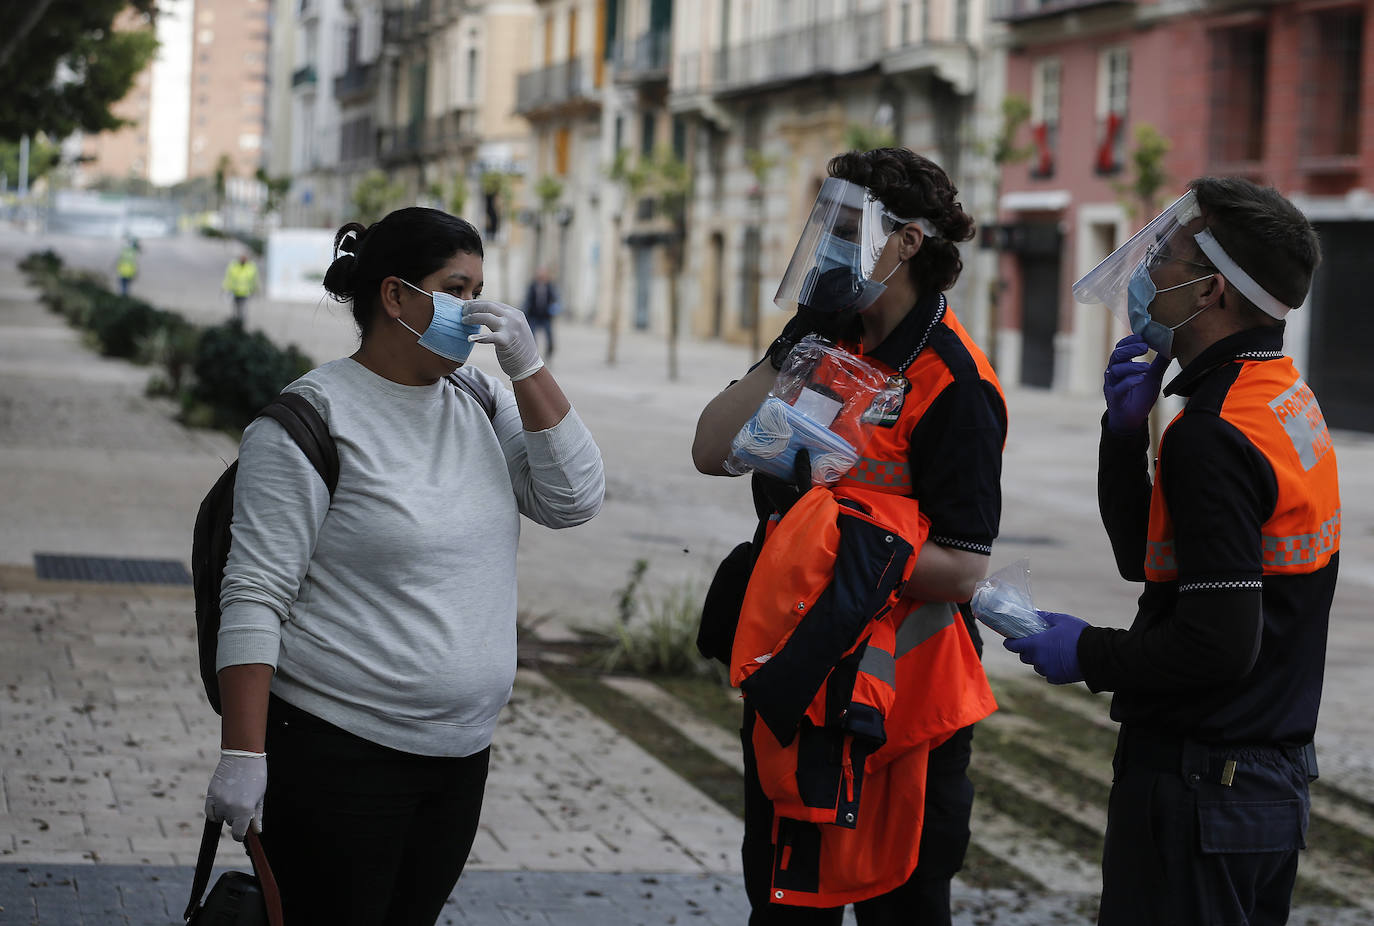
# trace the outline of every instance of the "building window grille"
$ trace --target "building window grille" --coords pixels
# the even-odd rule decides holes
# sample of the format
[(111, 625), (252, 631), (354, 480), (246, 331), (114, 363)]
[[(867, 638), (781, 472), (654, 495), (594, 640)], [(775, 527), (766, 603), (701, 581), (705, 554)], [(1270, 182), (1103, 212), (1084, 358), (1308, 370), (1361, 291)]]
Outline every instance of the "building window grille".
[(1301, 135), (1304, 157), (1312, 159), (1336, 158), (1341, 159), (1356, 158), (1360, 154), (1361, 108), (1361, 62), (1364, 55), (1364, 11), (1358, 7), (1315, 11), (1307, 17), (1303, 27), (1302, 52), (1304, 130)]
[(1215, 30), (1211, 33), (1210, 156), (1213, 164), (1230, 165), (1259, 162), (1263, 156), (1263, 135), (1267, 88), (1268, 30), (1264, 27), (1242, 26)]

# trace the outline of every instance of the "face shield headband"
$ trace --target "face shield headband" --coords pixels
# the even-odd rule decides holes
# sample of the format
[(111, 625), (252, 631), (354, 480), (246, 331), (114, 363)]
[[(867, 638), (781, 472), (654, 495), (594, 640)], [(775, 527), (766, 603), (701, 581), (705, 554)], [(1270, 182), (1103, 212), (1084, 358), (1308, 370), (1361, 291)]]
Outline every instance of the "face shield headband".
[(1132, 279), (1143, 264), (1145, 273), (1155, 271), (1172, 260), (1199, 267), (1207, 266), (1184, 256), (1192, 252), (1185, 242), (1190, 238), (1227, 282), (1258, 307), (1276, 319), (1282, 319), (1290, 309), (1266, 291), (1228, 255), (1206, 227), (1201, 225), (1202, 215), (1194, 192), (1189, 190), (1134, 236), (1073, 285), (1074, 298), (1081, 303), (1106, 305), (1127, 327), (1131, 327), (1128, 311), (1128, 294)]
[(938, 237), (935, 228), (927, 219), (898, 217), (889, 210), (867, 188), (839, 178), (828, 178), (823, 184), (774, 298), (775, 305), (790, 311), (799, 304), (826, 313), (854, 313), (869, 307), (886, 288), (883, 282), (871, 280), (875, 266), (891, 234), (907, 224), (916, 224), (927, 237)]

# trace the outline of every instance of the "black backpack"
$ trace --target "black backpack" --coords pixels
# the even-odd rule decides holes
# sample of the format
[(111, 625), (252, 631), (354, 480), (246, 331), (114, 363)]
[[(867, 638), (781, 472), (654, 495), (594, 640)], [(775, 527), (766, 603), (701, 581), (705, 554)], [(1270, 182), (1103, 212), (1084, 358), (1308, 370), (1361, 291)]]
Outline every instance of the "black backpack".
[[(195, 522), (191, 560), (201, 679), (210, 705), (218, 715), (222, 711), (216, 668), (217, 638), (221, 620), (220, 589), (230, 548), (234, 493), (238, 464), (237, 460), (226, 469), (203, 499)], [(301, 449), (324, 481), (332, 498), (339, 476), (339, 460), (336, 446), (326, 424), (311, 403), (297, 393), (283, 392), (260, 411), (258, 417), (268, 416), (279, 422)], [(491, 421), (495, 413), (495, 395), (463, 367), (447, 378), (458, 388), (475, 398)]]

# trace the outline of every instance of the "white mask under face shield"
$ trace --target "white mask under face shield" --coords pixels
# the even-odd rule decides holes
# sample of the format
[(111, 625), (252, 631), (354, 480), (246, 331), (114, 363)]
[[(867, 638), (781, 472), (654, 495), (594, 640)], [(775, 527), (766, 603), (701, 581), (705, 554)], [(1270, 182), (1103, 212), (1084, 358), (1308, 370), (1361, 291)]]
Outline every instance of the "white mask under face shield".
[(1169, 262), (1181, 262), (1195, 269), (1214, 269), (1225, 277), (1226, 283), (1272, 317), (1282, 319), (1290, 309), (1266, 291), (1227, 254), (1206, 227), (1194, 192), (1190, 190), (1173, 203), (1134, 236), (1073, 285), (1073, 295), (1079, 303), (1105, 305), (1125, 324), (1134, 330), (1128, 309), (1129, 291), (1133, 276), (1142, 265), (1151, 276)]
[(924, 218), (902, 218), (893, 214), (866, 187), (838, 178), (828, 178), (824, 182), (774, 298), (775, 305), (790, 311), (799, 304), (821, 312), (860, 312), (873, 303), (885, 288), (883, 283), (871, 279), (875, 266), (890, 236), (904, 225), (916, 223), (926, 236), (934, 237), (936, 233), (932, 224)]

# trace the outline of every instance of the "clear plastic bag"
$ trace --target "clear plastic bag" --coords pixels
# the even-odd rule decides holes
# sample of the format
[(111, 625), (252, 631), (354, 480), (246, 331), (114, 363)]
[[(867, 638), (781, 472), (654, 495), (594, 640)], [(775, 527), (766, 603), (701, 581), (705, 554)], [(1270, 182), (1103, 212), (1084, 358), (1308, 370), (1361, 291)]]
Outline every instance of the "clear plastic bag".
[(903, 391), (899, 380), (889, 380), (888, 374), (869, 362), (812, 335), (797, 343), (785, 360), (769, 396), (735, 437), (724, 468), (736, 476), (754, 471), (791, 481), (798, 451), (806, 449), (810, 457), (812, 485), (832, 485), (855, 465), (878, 423), (900, 410)]
[(1049, 624), (1040, 617), (1034, 605), (1030, 585), (1029, 560), (1021, 559), (981, 580), (976, 585), (970, 604), (975, 617), (980, 621), (1004, 637), (1019, 638), (1038, 633), (1049, 628)]

